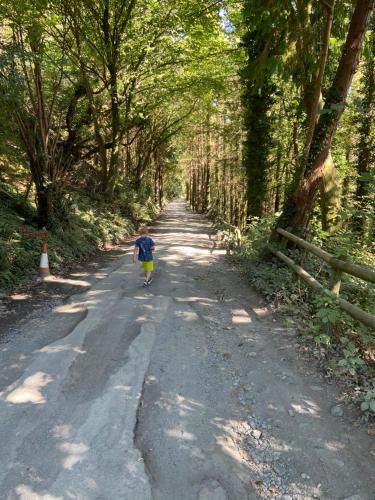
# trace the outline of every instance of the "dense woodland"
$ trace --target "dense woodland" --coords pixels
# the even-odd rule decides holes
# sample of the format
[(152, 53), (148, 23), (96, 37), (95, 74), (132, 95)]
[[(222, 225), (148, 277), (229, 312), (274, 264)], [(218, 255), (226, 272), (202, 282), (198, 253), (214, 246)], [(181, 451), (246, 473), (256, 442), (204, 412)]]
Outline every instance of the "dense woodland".
[(22, 2), (2, 2), (0, 9), (0, 106), (2, 118), (0, 132), (0, 202), (2, 207), (0, 225), (0, 280), (3, 287), (15, 285), (38, 260), (39, 245), (22, 237), (18, 229), (23, 225), (49, 230), (49, 250), (52, 269), (85, 256), (98, 246), (132, 231), (134, 222), (150, 220), (162, 207), (164, 202), (182, 193), (182, 145), (188, 135), (192, 135), (203, 108), (206, 116), (214, 100), (219, 102), (222, 92), (231, 93), (226, 83), (230, 77), (237, 77), (237, 67), (231, 56), (239, 51), (223, 27), (224, 12), (222, 2), (182, 1), (91, 0), (51, 2), (35, 0)]
[[(0, 5), (0, 287), (10, 289), (34, 267), (39, 254), (38, 242), (23, 238), (20, 227), (47, 228), (52, 269), (84, 257), (106, 242), (118, 240), (138, 223), (152, 219), (170, 198), (185, 195), (192, 210), (208, 214), (220, 227), (229, 247), (246, 260), (253, 284), (275, 301), (290, 304), (310, 317), (313, 298), (282, 264), (271, 259), (265, 250), (268, 243), (279, 244), (275, 227), (283, 227), (344, 258), (369, 266), (374, 265), (375, 201), (375, 128), (374, 119), (375, 81), (375, 17), (371, 17), (375, 0), (162, 0), (60, 0), (8, 1)], [(338, 332), (345, 355), (340, 368), (358, 378), (364, 374), (364, 364), (374, 361), (374, 338), (370, 331), (338, 313), (333, 299), (316, 300), (314, 313), (330, 325), (310, 325), (322, 356), (331, 348), (332, 331)], [(374, 314), (375, 297), (374, 286), (348, 277), (343, 284), (344, 295)], [(313, 259), (306, 265), (312, 273), (327, 281), (327, 272)], [(292, 247), (288, 251), (298, 262), (307, 258)]]
[[(357, 235), (370, 249), (374, 232), (373, 209), (373, 171), (374, 151), (373, 118), (374, 80), (374, 36), (369, 15), (373, 8), (372, 2), (288, 2), (268, 2), (269, 8), (262, 2), (253, 1), (245, 3), (235, 30), (240, 38), (239, 45), (245, 53), (245, 60), (239, 68), (239, 86), (233, 83), (229, 99), (224, 95), (219, 106), (214, 104), (214, 117), (206, 120), (198, 135), (199, 143), (205, 142), (206, 156), (192, 157), (188, 189), (195, 207), (206, 207), (206, 184), (210, 185), (212, 208), (216, 209), (216, 192), (220, 193), (222, 217), (232, 224), (245, 226), (250, 220), (280, 214), (279, 224), (305, 235), (309, 224), (319, 222), (324, 232), (332, 234), (345, 227)], [(226, 189), (215, 180), (224, 176)], [(208, 166), (212, 175), (205, 174)]]

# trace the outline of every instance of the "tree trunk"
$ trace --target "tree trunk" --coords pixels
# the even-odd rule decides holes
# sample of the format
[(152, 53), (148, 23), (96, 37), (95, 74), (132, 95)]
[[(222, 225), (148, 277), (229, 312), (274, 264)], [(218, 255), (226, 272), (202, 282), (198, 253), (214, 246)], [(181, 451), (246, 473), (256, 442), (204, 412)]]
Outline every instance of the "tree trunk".
[(307, 117), (306, 122), (307, 130), (303, 154), (302, 163), (303, 167), (307, 161), (313, 136), (317, 121), (317, 115), (319, 108), (319, 103), (321, 99), (321, 95), (324, 75), (328, 57), (329, 43), (333, 20), (333, 12), (335, 0), (333, 1), (331, 6), (325, 5), (326, 17), (323, 30), (320, 57), (317, 75), (311, 90), (311, 98), (306, 106), (307, 108)]
[(222, 145), (223, 157), (222, 162), (223, 168), (222, 177), (223, 181), (221, 184), (222, 188), (219, 192), (223, 193), (222, 194), (222, 200), (221, 215), (225, 221), (227, 210), (227, 160), (226, 141), (223, 133), (221, 140), (222, 138)]
[(330, 234), (334, 234), (338, 230), (340, 226), (338, 218), (338, 214), (340, 206), (340, 196), (341, 192), (339, 180), (330, 150), (323, 168), (323, 174), (322, 181), (320, 185), (321, 214), (322, 216), (322, 229)]
[(276, 159), (276, 167), (274, 179), (275, 186), (274, 190), (273, 211), (275, 214), (279, 211), (281, 203), (281, 198), (282, 176), (282, 171), (281, 167), (282, 155), (282, 150), (283, 146), (282, 146), (281, 141), (278, 145)]
[(158, 165), (158, 204), (160, 209), (164, 208), (163, 207), (163, 195), (164, 197), (163, 176), (162, 166), (159, 160)]
[(270, 118), (268, 115), (268, 111), (272, 103), (271, 95), (272, 91), (268, 85), (264, 85), (260, 92), (254, 95), (247, 96), (246, 101), (246, 105), (248, 110), (245, 121), (247, 129), (245, 165), (247, 176), (248, 217), (261, 217), (264, 212), (264, 205), (267, 189), (268, 152), (270, 147)]
[(38, 217), (37, 221), (40, 228), (47, 227), (49, 226), (53, 215), (53, 206), (52, 191), (48, 186), (44, 175), (45, 167), (45, 158), (41, 157), (35, 158), (29, 155), (29, 164), (32, 177), (35, 186), (37, 211)]

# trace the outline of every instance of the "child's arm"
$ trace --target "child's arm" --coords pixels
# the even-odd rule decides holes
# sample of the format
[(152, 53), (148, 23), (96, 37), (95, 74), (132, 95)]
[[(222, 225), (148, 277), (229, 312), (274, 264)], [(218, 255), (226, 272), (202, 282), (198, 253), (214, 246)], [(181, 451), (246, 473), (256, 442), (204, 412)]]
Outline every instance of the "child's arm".
[(139, 249), (137, 246), (134, 246), (133, 255), (133, 263), (135, 263), (136, 257), (138, 255)]

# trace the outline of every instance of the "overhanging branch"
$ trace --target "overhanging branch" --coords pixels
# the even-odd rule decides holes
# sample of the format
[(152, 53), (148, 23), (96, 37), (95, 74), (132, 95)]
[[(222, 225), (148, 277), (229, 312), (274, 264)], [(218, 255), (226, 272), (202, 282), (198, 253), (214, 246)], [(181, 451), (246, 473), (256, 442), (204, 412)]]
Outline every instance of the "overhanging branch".
[(330, 11), (328, 12), (332, 12), (333, 10), (334, 5), (334, 1), (330, 2), (329, 0), (319, 0), (320, 3)]

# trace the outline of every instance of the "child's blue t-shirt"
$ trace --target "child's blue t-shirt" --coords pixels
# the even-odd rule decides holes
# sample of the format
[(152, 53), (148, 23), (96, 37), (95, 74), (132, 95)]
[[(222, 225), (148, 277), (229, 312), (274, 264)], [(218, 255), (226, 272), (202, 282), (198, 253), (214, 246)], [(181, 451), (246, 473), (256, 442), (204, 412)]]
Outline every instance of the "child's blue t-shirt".
[(154, 243), (152, 239), (148, 236), (144, 236), (139, 238), (135, 241), (135, 245), (138, 249), (139, 247), (138, 260), (139, 260), (144, 262), (153, 260), (153, 256), (151, 248), (154, 247)]

